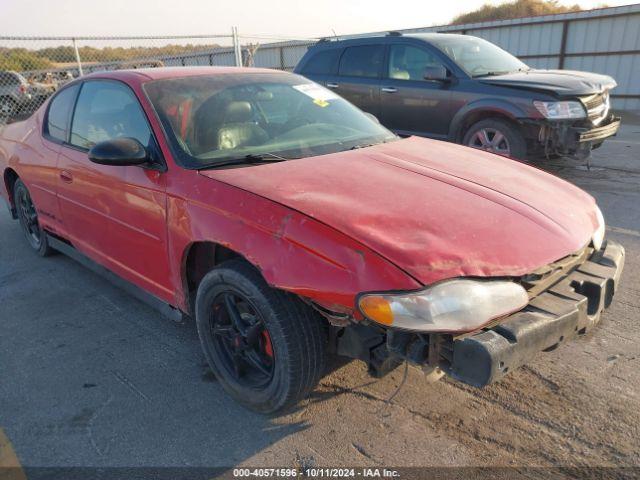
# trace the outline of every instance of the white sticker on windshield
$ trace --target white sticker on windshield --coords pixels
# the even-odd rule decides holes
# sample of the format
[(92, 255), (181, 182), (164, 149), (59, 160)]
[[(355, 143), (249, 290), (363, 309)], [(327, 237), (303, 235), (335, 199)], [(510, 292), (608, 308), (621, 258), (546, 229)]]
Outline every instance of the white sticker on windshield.
[(338, 98), (340, 97), (333, 92), (320, 86), (320, 85), (314, 83), (305, 84), (297, 85), (293, 86), (293, 88), (308, 96), (314, 100), (320, 102), (324, 102)]

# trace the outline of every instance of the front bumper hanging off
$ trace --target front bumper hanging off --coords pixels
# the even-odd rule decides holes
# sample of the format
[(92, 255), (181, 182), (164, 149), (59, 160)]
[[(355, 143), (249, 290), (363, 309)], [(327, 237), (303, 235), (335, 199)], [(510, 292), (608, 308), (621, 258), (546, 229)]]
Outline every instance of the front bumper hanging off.
[(557, 283), (531, 300), (528, 306), (491, 328), (453, 341), (453, 357), (447, 373), (454, 378), (470, 385), (481, 387), (499, 380), (509, 371), (525, 363), (538, 352), (553, 349), (578, 334), (584, 334), (599, 322), (602, 311), (609, 306), (618, 285), (624, 264), (625, 249), (617, 242), (609, 241), (601, 251), (596, 253)]
[(523, 121), (524, 125), (531, 128), (525, 129), (525, 135), (531, 142), (532, 154), (536, 154), (568, 156), (578, 158), (585, 158), (593, 148), (598, 147), (608, 138), (617, 134), (621, 123), (621, 119), (611, 114), (607, 119), (603, 120), (599, 126), (588, 125), (584, 122), (539, 120), (531, 121)]

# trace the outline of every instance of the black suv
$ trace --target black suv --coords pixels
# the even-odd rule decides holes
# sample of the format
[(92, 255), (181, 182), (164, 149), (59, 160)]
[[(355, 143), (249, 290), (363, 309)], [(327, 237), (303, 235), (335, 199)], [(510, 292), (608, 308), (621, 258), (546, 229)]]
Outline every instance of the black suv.
[(333, 90), (364, 110), (378, 117), (383, 124), (400, 135), (418, 135), (447, 140), (521, 159), (543, 156), (569, 156), (584, 158), (606, 138), (615, 134), (621, 121), (610, 112), (609, 93), (617, 85), (612, 77), (592, 73), (562, 70), (533, 70), (515, 57), (491, 43), (476, 37), (452, 34), (400, 34), (393, 32), (385, 36), (340, 40), (322, 40), (310, 48), (296, 67), (295, 71)]

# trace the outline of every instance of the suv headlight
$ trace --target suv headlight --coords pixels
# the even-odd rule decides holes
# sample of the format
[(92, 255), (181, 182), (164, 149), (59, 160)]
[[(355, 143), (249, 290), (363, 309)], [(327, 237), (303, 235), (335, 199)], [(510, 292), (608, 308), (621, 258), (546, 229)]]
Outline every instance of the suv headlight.
[(545, 118), (552, 119), (577, 119), (586, 117), (586, 112), (582, 104), (577, 101), (560, 101), (556, 102), (534, 101), (533, 103), (535, 107)]
[(596, 216), (598, 223), (597, 228), (593, 235), (592, 240), (593, 245), (596, 251), (600, 250), (603, 244), (605, 233), (606, 226), (604, 218), (600, 209), (597, 205), (595, 206), (596, 212)]
[(513, 281), (456, 279), (437, 284), (422, 291), (407, 293), (373, 294), (362, 294), (358, 301), (359, 308), (365, 317), (379, 324), (410, 330), (426, 332), (464, 332), (476, 330), (494, 319), (522, 309), (529, 301), (528, 295), (523, 287)]

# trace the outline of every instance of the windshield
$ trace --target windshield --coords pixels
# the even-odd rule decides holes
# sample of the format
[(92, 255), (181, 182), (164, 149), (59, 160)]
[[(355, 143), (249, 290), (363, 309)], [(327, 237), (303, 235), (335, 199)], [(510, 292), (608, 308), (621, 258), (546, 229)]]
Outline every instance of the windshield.
[(460, 35), (445, 35), (428, 40), (448, 56), (470, 76), (475, 77), (508, 73), (529, 70), (529, 67), (514, 56), (490, 42), (476, 37)]
[(145, 84), (144, 89), (162, 122), (180, 163), (187, 168), (201, 168), (253, 157), (274, 158), (281, 160), (327, 154), (391, 140), (396, 137), (372, 118), (331, 91), (300, 76), (283, 73), (252, 73), (248, 74), (218, 74), (153, 81)]

